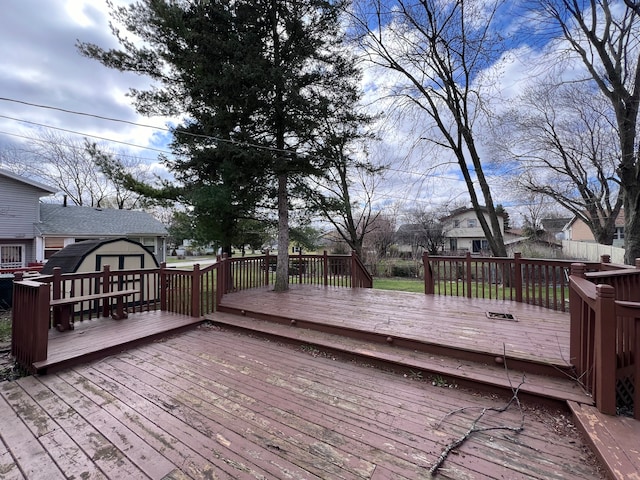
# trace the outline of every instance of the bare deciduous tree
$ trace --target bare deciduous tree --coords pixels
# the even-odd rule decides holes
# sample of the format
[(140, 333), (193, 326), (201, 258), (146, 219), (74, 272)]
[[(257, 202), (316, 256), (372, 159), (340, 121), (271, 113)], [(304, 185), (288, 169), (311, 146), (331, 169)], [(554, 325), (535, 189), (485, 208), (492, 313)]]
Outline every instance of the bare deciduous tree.
[(612, 245), (615, 231), (615, 222), (623, 203), (616, 172), (620, 154), (615, 120), (608, 115), (607, 101), (596, 91), (590, 90), (582, 83), (561, 84), (559, 80), (545, 79), (542, 84), (528, 89), (513, 108), (501, 116), (495, 144), (497, 149), (508, 163), (515, 164), (513, 177), (519, 186), (528, 192), (548, 197), (585, 222), (599, 243)]
[(619, 2), (611, 0), (538, 0), (536, 4), (544, 15), (559, 29), (559, 35), (567, 45), (567, 51), (578, 57), (587, 69), (589, 78), (609, 101), (617, 126), (620, 155), (617, 171), (621, 186), (625, 216), (625, 263), (632, 264), (640, 255), (640, 162), (637, 142), (638, 128), (638, 115), (640, 104), (640, 8), (637, 2), (625, 0), (623, 5)]
[(363, 259), (363, 247), (366, 237), (375, 227), (375, 223), (380, 212), (373, 209), (374, 196), (376, 187), (380, 179), (377, 175), (377, 171), (369, 166), (343, 162), (336, 159), (326, 173), (325, 182), (317, 186), (318, 194), (312, 195), (308, 198), (336, 230), (338, 234), (359, 257)]
[(41, 130), (31, 136), (29, 141), (23, 144), (4, 148), (0, 153), (0, 164), (17, 173), (58, 188), (68, 201), (80, 206), (128, 209), (142, 207), (141, 196), (126, 189), (103, 174), (97, 162), (98, 158), (105, 155), (115, 159), (122, 170), (141, 180), (150, 180), (150, 167), (143, 160), (125, 153), (108, 153), (107, 147), (97, 145), (85, 139), (80, 139), (51, 130)]
[(445, 230), (444, 226), (440, 220), (438, 212), (427, 210), (422, 208), (411, 211), (408, 217), (410, 223), (401, 226), (398, 230), (398, 241), (407, 245), (411, 245), (414, 258), (418, 258), (418, 256), (422, 251), (426, 251), (431, 255), (437, 255), (442, 252), (445, 242)]
[[(493, 254), (506, 257), (506, 250), (490, 187), (478, 147), (475, 128), (479, 119), (483, 116), (482, 95), (487, 93), (482, 78), (484, 70), (501, 57), (500, 34), (494, 27), (494, 18), (502, 1), (476, 0), (427, 0), (419, 2), (407, 1), (363, 0), (355, 2), (353, 17), (353, 29), (360, 47), (370, 63), (399, 74), (398, 81), (389, 93), (399, 105), (419, 109), (429, 120), (429, 126), (425, 125), (425, 139), (453, 152), (465, 181), (470, 198)], [(480, 213), (484, 205), (487, 209), (489, 221)]]

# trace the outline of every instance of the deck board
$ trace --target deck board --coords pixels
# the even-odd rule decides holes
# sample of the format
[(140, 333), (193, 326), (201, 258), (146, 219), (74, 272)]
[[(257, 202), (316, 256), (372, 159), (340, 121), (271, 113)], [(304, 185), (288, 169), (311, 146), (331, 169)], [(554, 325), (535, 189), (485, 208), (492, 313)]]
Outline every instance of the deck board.
[(46, 360), (41, 361), (34, 364), (37, 371), (52, 371), (70, 366), (74, 364), (108, 355), (139, 343), (196, 326), (201, 322), (201, 318), (161, 311), (131, 313), (127, 319), (117, 320), (109, 318), (99, 318), (75, 323), (75, 329), (61, 332), (51, 328), (49, 332), (48, 352)]
[(471, 385), (475, 388), (498, 389), (509, 391), (524, 378), (524, 382), (521, 386), (521, 393), (535, 396), (542, 401), (546, 399), (564, 402), (568, 400), (589, 404), (593, 403), (592, 397), (586, 394), (580, 385), (569, 377), (554, 377), (516, 370), (509, 365), (498, 365), (493, 361), (489, 364), (462, 360), (445, 355), (439, 355), (378, 343), (301, 328), (294, 328), (274, 322), (257, 320), (246, 316), (218, 312), (206, 317), (217, 325), (244, 330), (248, 332), (267, 335), (276, 338), (331, 351), (341, 354), (354, 355), (362, 359), (390, 365), (427, 375), (443, 376), (453, 382)]
[[(85, 454), (77, 463), (77, 478), (86, 468), (90, 478), (210, 478), (233, 479), (278, 478), (413, 479), (428, 478), (427, 470), (447, 443), (464, 433), (481, 408), (503, 406), (505, 399), (462, 389), (442, 388), (358, 363), (339, 360), (268, 340), (213, 327), (201, 327), (167, 339), (131, 349), (106, 358), (51, 374), (0, 383), (0, 413), (22, 425), (23, 442), (13, 442), (10, 451), (22, 469), (32, 459), (28, 436), (39, 446), (44, 468), (26, 478), (69, 477), (73, 466), (68, 456), (79, 446)], [(525, 405), (525, 430), (520, 434), (500, 430), (474, 435), (446, 460), (438, 478), (603, 479), (576, 429), (557, 430), (557, 422), (566, 412), (540, 410), (536, 405)], [(486, 419), (489, 426), (518, 424), (521, 414), (511, 409)], [(8, 445), (14, 430), (0, 429), (0, 445)], [(64, 463), (52, 462), (56, 455), (64, 455)], [(461, 406), (467, 409), (454, 415), (446, 415)], [(50, 441), (38, 442), (38, 433)]]
[[(237, 292), (224, 296), (220, 307), (248, 312), (258, 312), (264, 315), (302, 320), (320, 324), (392, 336), (401, 335), (426, 344), (445, 345), (449, 348), (501, 357), (505, 351), (508, 358), (538, 362), (563, 368), (569, 367), (569, 314), (520, 303), (499, 300), (479, 299), (468, 299), (372, 289), (353, 289), (292, 285), (289, 291), (276, 293), (265, 288)], [(486, 312), (511, 313), (517, 321), (486, 318)]]

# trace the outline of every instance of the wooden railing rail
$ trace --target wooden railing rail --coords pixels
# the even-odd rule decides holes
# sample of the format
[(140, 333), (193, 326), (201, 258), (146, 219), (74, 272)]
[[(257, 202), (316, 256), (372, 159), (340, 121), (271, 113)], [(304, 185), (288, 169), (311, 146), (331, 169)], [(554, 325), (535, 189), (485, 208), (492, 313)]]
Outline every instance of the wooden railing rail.
[(633, 301), (640, 301), (640, 259), (637, 259), (634, 266), (626, 265), (603, 264), (603, 268), (599, 271), (585, 272), (585, 277), (594, 283), (611, 285), (616, 289), (616, 300)]
[[(293, 284), (308, 284), (330, 286), (360, 288), (372, 288), (373, 284), (372, 277), (358, 256), (354, 252), (350, 255), (330, 255), (326, 251), (322, 254), (305, 254), (301, 253), (289, 256), (289, 282)], [(220, 262), (217, 281), (220, 288), (217, 296), (219, 302), (221, 295), (231, 292), (268, 286), (274, 283), (277, 260), (277, 255), (271, 255), (268, 251), (265, 255), (250, 257), (223, 257)]]
[(359, 256), (353, 251), (351, 256), (352, 258), (352, 287), (361, 288), (373, 288), (373, 278), (370, 272), (369, 272)]
[[(423, 256), (425, 294), (431, 294), (507, 300), (542, 306), (553, 310), (566, 311), (568, 307), (567, 303), (568, 291), (568, 279), (572, 261), (524, 258), (518, 252), (512, 257), (476, 257), (469, 253), (465, 256), (430, 256), (426, 252)], [(592, 262), (584, 265), (591, 271), (601, 270), (601, 263)]]
[[(570, 278), (571, 330), (570, 355), (579, 379), (588, 391), (593, 393), (597, 408), (605, 414), (616, 415), (618, 405), (628, 403), (629, 398), (633, 402), (635, 419), (640, 419), (640, 302), (621, 299), (628, 296), (630, 292), (623, 288), (619, 290), (611, 284), (594, 283), (594, 275), (586, 272), (585, 264), (573, 264)], [(615, 276), (595, 276), (599, 282), (602, 279), (621, 278), (617, 271)], [(634, 277), (637, 272), (626, 267), (627, 276)], [(616, 282), (620, 285), (627, 286), (630, 282)]]

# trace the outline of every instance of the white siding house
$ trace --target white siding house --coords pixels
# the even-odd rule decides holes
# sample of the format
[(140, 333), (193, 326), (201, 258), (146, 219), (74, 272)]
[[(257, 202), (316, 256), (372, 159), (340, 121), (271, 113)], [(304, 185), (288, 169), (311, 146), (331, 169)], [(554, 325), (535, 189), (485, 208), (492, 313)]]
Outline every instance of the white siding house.
[[(449, 253), (457, 253), (470, 252), (475, 254), (488, 253), (490, 249), (476, 213), (472, 208), (461, 208), (454, 211), (448, 216), (440, 219), (444, 226), (445, 238), (445, 251)], [(501, 230), (504, 236), (504, 218), (499, 214), (498, 219)], [(489, 215), (484, 209), (483, 214), (487, 222), (490, 225)]]

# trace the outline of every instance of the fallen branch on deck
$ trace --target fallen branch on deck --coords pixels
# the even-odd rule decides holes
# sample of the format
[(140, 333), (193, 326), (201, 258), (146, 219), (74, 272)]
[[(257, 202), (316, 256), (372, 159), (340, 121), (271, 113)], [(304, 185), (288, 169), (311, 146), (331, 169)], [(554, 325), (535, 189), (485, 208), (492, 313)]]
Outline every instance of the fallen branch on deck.
[[(429, 472), (431, 476), (435, 475), (448, 457), (450, 453), (460, 446), (475, 433), (499, 430), (505, 430), (520, 433), (524, 428), (524, 413), (518, 397), (519, 389), (525, 382), (525, 378), (524, 374), (518, 386), (514, 387), (511, 381), (507, 367), (505, 346), (503, 344), (503, 359), (506, 372), (512, 392), (512, 396), (508, 402), (503, 406), (499, 408), (493, 407), (488, 407), (482, 408), (480, 413), (473, 421), (470, 427), (464, 435), (450, 443), (446, 446), (435, 463), (430, 467)], [(486, 413), (491, 412), (501, 413), (509, 409), (512, 404), (516, 404), (521, 414), (521, 420), (519, 425), (515, 426), (510, 426), (506, 425), (500, 426), (479, 426), (479, 422), (482, 420)], [(434, 427), (439, 428), (444, 420), (451, 416), (476, 407), (462, 407), (446, 414)]]

